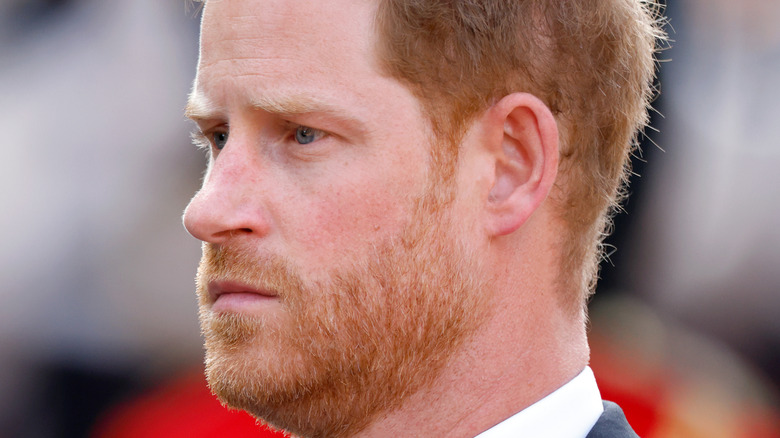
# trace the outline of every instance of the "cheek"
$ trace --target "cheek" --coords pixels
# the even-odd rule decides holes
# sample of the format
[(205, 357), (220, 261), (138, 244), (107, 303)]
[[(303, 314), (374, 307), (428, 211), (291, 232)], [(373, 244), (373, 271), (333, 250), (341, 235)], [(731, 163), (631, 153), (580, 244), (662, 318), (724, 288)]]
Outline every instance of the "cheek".
[(407, 185), (399, 182), (389, 183), (381, 177), (379, 181), (369, 178), (353, 185), (343, 181), (325, 186), (301, 196), (299, 206), (295, 208), (296, 212), (285, 215), (290, 219), (283, 222), (284, 238), (292, 257), (313, 270), (319, 267), (329, 269), (367, 255), (373, 245), (397, 234), (407, 223), (410, 216), (414, 197), (420, 190), (411, 185)]

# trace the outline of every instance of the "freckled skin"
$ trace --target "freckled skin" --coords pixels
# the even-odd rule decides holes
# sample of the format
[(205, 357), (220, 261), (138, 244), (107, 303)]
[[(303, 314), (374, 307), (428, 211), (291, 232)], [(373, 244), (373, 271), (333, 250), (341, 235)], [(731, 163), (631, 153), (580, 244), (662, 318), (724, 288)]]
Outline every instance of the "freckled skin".
[[(261, 10), (251, 1), (234, 2), (216, 1), (205, 4), (202, 50), (195, 87), (219, 107), (231, 133), (226, 147), (215, 155), (201, 191), (193, 199), (185, 215), (185, 225), (196, 237), (216, 243), (232, 229), (252, 230), (250, 238), (256, 240), (258, 250), (288, 258), (313, 275), (334, 267), (334, 262), (359, 258), (367, 252), (368, 243), (396, 233), (410, 214), (411, 198), (420, 194), (427, 179), (428, 131), (416, 100), (399, 82), (379, 74), (375, 67), (370, 26), (375, 11), (369, 2), (358, 2), (359, 8), (334, 6), (316, 14), (302, 2), (264, 2)], [(248, 107), (252, 99), (266, 95), (311, 95), (337, 106), (363, 124), (364, 136), (335, 130), (324, 140), (306, 146), (281, 143), (273, 132), (279, 117)], [(299, 154), (305, 148), (314, 149), (313, 157)], [(294, 121), (305, 125), (313, 119), (309, 116)], [(312, 128), (327, 130), (312, 122)]]

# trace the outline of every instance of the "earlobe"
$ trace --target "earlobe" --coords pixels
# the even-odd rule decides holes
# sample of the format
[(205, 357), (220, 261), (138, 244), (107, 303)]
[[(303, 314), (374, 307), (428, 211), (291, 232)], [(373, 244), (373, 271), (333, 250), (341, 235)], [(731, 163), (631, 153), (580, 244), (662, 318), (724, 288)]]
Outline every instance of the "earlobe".
[(487, 197), (486, 215), (486, 227), (489, 234), (496, 236), (509, 234), (520, 228), (539, 207), (547, 197), (557, 176), (558, 158), (558, 134), (556, 121), (548, 107), (540, 100), (534, 96), (526, 93), (514, 93), (503, 98), (489, 109), (487, 115), (487, 127), (493, 131), (487, 137), (492, 144), (488, 145), (493, 157), (495, 175)]

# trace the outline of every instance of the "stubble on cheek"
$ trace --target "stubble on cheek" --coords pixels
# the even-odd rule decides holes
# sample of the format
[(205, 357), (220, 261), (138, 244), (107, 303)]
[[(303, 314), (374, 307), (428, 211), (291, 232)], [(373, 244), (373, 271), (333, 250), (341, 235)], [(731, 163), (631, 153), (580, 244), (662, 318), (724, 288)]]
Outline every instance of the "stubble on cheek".
[[(396, 408), (411, 394), (432, 383), (450, 356), (481, 323), (485, 316), (476, 259), (458, 244), (444, 218), (425, 209), (428, 213), (414, 215), (409, 227), (393, 241), (374, 249), (369, 257), (356, 261), (347, 268), (331, 271), (327, 282), (308, 284), (281, 259), (259, 259), (239, 248), (213, 248), (206, 245), (198, 277), (202, 326), (206, 342), (208, 379), (213, 391), (230, 406), (245, 410), (270, 424), (304, 436), (347, 437), (365, 427), (380, 413)], [(271, 288), (279, 294), (281, 307), (273, 318), (228, 314), (215, 315), (208, 309), (207, 280), (226, 277), (260, 287)]]

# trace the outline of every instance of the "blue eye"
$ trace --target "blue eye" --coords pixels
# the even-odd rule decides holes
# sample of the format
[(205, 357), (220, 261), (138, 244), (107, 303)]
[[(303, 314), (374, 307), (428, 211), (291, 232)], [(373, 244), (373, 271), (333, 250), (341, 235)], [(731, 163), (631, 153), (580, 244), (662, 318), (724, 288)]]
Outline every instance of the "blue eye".
[(216, 149), (221, 150), (224, 148), (227, 142), (228, 138), (228, 133), (226, 132), (214, 132), (212, 136), (213, 142), (214, 145)]
[(295, 131), (295, 140), (300, 144), (308, 144), (320, 138), (323, 132), (306, 126), (298, 126)]

